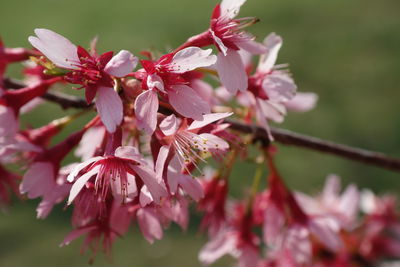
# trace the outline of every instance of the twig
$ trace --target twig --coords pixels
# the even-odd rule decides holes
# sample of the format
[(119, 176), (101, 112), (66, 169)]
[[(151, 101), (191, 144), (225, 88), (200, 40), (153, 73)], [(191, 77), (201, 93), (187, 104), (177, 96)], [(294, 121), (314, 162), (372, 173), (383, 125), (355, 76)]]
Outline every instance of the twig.
[[(395, 158), (389, 157), (382, 153), (378, 152), (370, 151), (340, 144), (310, 136), (305, 135), (279, 128), (272, 127), (271, 132), (275, 139), (275, 141), (282, 144), (295, 146), (333, 155), (340, 157), (383, 168), (394, 171), (400, 172), (400, 160)], [(58, 104), (64, 108), (86, 108), (90, 107), (85, 100), (81, 98), (59, 93), (55, 93), (47, 92), (42, 98)], [(253, 134), (255, 140), (268, 144), (269, 140), (267, 132), (262, 128), (255, 125), (250, 125), (237, 121), (226, 119), (225, 122), (229, 123), (231, 129), (244, 133)], [(16, 89), (24, 87), (21, 83), (8, 79), (4, 79), (5, 88)]]

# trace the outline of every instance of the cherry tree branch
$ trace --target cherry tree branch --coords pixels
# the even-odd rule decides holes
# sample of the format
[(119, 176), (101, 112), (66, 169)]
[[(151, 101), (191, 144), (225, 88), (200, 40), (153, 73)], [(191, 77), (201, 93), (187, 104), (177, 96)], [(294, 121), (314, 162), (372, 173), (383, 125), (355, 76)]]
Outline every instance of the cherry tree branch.
[[(310, 136), (305, 135), (279, 128), (272, 127), (271, 132), (276, 142), (286, 145), (301, 147), (307, 149), (333, 155), (355, 161), (375, 166), (394, 171), (400, 172), (400, 160), (388, 156), (383, 153), (357, 148)], [(60, 93), (48, 92), (42, 96), (42, 98), (54, 103), (59, 104), (63, 109), (72, 108), (86, 108), (90, 107), (85, 100), (81, 98)], [(244, 133), (252, 134), (255, 141), (260, 141), (265, 145), (269, 145), (269, 140), (267, 132), (261, 127), (254, 125), (250, 125), (230, 119), (225, 119), (224, 121), (230, 124), (231, 129)], [(4, 84), (6, 88), (13, 89), (23, 88), (24, 85), (14, 80), (8, 79), (4, 79)]]

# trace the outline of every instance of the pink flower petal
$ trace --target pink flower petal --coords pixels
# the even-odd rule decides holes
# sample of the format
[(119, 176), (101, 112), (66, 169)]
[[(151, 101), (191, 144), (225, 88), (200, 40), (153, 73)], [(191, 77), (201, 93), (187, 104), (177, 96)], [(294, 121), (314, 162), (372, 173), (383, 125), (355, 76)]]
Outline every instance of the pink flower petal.
[(151, 209), (146, 208), (142, 208), (137, 211), (137, 219), (138, 223), (143, 235), (149, 243), (153, 243), (155, 239), (161, 240), (159, 239), (161, 239), (163, 235), (163, 231), (159, 220), (156, 215)]
[(141, 207), (144, 207), (154, 201), (151, 194), (148, 189), (146, 185), (144, 185), (141, 189), (140, 193), (139, 200)]
[(207, 114), (210, 113), (210, 108), (209, 104), (202, 99), (193, 89), (188, 86), (184, 85), (175, 85), (171, 86), (172, 90), (169, 90), (168, 93), (169, 102), (178, 113), (186, 117), (191, 118), (197, 120), (201, 120), (203, 114)]
[(204, 115), (203, 115), (201, 120), (196, 120), (191, 123), (187, 130), (191, 130), (201, 128), (209, 124), (224, 118), (231, 116), (234, 113), (230, 112), (225, 112), (227, 113), (212, 113)]
[(118, 54), (113, 57), (106, 65), (104, 69), (105, 72), (115, 77), (120, 77), (120, 78), (124, 77), (130, 73), (136, 66), (138, 62), (138, 58), (133, 56), (129, 51), (125, 50), (121, 50)]
[(95, 166), (95, 167), (81, 176), (75, 182), (72, 186), (72, 188), (71, 188), (68, 200), (68, 205), (70, 205), (86, 184), (89, 179), (99, 172), (100, 166)]
[(221, 11), (221, 16), (231, 19), (235, 17), (236, 17), (240, 10), (240, 7), (247, 1), (245, 0), (223, 0), (221, 3), (220, 7)]
[(225, 56), (227, 55), (228, 48), (226, 47), (220, 38), (215, 35), (214, 30), (213, 32), (210, 28), (209, 32), (210, 30), (211, 35), (214, 40), (214, 43), (215, 41), (217, 47), (221, 53)]
[(0, 137), (6, 137), (6, 136), (10, 137), (14, 137), (18, 130), (18, 123), (13, 110), (12, 108), (4, 106), (5, 105), (0, 105)]
[(114, 155), (120, 158), (130, 159), (139, 162), (144, 162), (146, 165), (146, 163), (136, 147), (132, 146), (121, 146), (116, 149)]
[(177, 155), (175, 155), (170, 162), (168, 166), (167, 173), (167, 182), (171, 193), (174, 194), (177, 192), (178, 186), (179, 177), (181, 176), (182, 166)]
[(133, 165), (131, 166), (133, 170), (137, 173), (147, 187), (151, 194), (153, 199), (156, 203), (159, 203), (160, 199), (168, 195), (166, 190), (165, 185), (162, 181), (158, 180), (157, 180), (155, 172), (148, 166), (142, 164), (140, 165)]
[(238, 42), (235, 44), (238, 46), (242, 49), (252, 54), (264, 54), (267, 50), (265, 46), (264, 45), (253, 40), (254, 37), (250, 36), (252, 35), (248, 35), (246, 39), (246, 40)]
[(183, 175), (183, 174), (179, 176), (178, 181), (184, 192), (188, 194), (193, 200), (197, 202), (198, 201), (202, 198), (204, 197), (204, 193), (203, 188), (197, 179), (188, 175)]
[(80, 63), (77, 52), (77, 47), (64, 37), (50, 30), (46, 29), (35, 29), (35, 34), (39, 37), (30, 36), (28, 39), (31, 44), (48, 58), (52, 62), (59, 67), (69, 69), (78, 69), (78, 66)]
[(202, 263), (206, 265), (210, 265), (218, 259), (227, 254), (232, 253), (236, 251), (236, 247), (237, 241), (234, 235), (226, 231), (221, 231), (218, 235), (213, 237), (201, 250), (199, 254), (199, 259)]
[(167, 158), (169, 153), (170, 147), (165, 145), (160, 148), (160, 149), (157, 157), (155, 169), (156, 173), (156, 177), (161, 180), (163, 175), (165, 164)]
[(122, 102), (117, 92), (115, 92), (113, 88), (105, 87), (99, 87), (98, 89), (96, 103), (96, 107), (102, 121), (106, 128), (109, 133), (115, 132), (117, 126), (121, 124), (123, 117), (123, 107)]
[(318, 95), (314, 93), (310, 92), (297, 92), (295, 96), (289, 101), (285, 103), (285, 106), (289, 109), (298, 112), (305, 112), (310, 110), (314, 108), (315, 107), (318, 100)]
[(275, 64), (280, 49), (282, 45), (282, 38), (274, 33), (271, 33), (265, 38), (263, 42), (267, 49), (267, 52), (263, 55), (261, 56), (259, 64), (257, 68), (257, 71), (265, 72), (269, 72), (273, 67)]
[(248, 79), (246, 71), (240, 56), (236, 50), (228, 49), (226, 57), (222, 53), (218, 53), (218, 59), (216, 64), (216, 68), (218, 72), (220, 80), (224, 87), (232, 94), (236, 94), (237, 91), (243, 91), (247, 89), (248, 85)]
[(296, 93), (297, 87), (294, 82), (287, 74), (275, 73), (269, 75), (263, 80), (262, 87), (265, 92), (268, 96), (270, 101), (277, 102), (286, 102), (290, 100), (294, 97)]
[(164, 83), (160, 76), (159, 76), (155, 74), (151, 74), (153, 75), (148, 75), (147, 80), (147, 85), (149, 89), (151, 89), (155, 88), (161, 91), (162, 92), (166, 93), (164, 87)]
[(67, 178), (67, 181), (70, 182), (74, 182), (76, 177), (77, 177), (80, 171), (94, 162), (99, 160), (103, 158), (104, 157), (98, 156), (89, 159), (75, 166), (70, 173)]
[(67, 245), (71, 244), (69, 243), (76, 239), (83, 235), (84, 235), (95, 229), (96, 229), (97, 226), (88, 226), (90, 227), (85, 227), (74, 230), (69, 233), (64, 239), (60, 245), (61, 247)]
[(187, 47), (177, 52), (174, 56), (171, 62), (168, 66), (169, 71), (173, 73), (182, 73), (190, 71), (200, 67), (206, 67), (214, 64), (217, 59), (215, 55), (211, 55), (212, 49), (203, 50), (203, 49), (196, 47)]
[(199, 135), (199, 139), (198, 141), (201, 145), (204, 148), (213, 153), (218, 153), (225, 152), (228, 148), (229, 150), (229, 144), (224, 140), (223, 139), (212, 134), (206, 133), (204, 133)]
[(163, 119), (159, 125), (160, 130), (162, 131), (164, 135), (169, 136), (175, 134), (179, 128), (181, 122), (178, 118), (177, 120), (176, 116), (173, 114), (168, 116), (164, 119)]
[(332, 220), (328, 218), (322, 218), (318, 219), (314, 219), (309, 222), (309, 226), (311, 233), (315, 235), (327, 248), (335, 252), (336, 251), (342, 247), (342, 241), (339, 234), (336, 230), (338, 230), (337, 227), (336, 223)]
[(55, 185), (54, 168), (52, 164), (48, 162), (37, 162), (32, 164), (32, 166), (28, 170), (23, 177), (22, 183), (20, 185), (20, 192), (23, 194), (28, 193), (28, 198), (32, 199), (40, 196), (44, 196), (50, 192)]
[(152, 90), (147, 90), (142, 93), (137, 97), (134, 105), (136, 118), (137, 118), (137, 125), (139, 129), (144, 130), (147, 134), (151, 135), (154, 131), (156, 127), (157, 121), (157, 113), (159, 105), (158, 97), (156, 92)]

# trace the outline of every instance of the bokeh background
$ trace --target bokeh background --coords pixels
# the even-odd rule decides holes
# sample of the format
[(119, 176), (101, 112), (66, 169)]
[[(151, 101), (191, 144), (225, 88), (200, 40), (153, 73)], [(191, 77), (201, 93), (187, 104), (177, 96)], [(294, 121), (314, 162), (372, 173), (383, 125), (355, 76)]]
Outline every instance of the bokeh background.
[[(288, 63), (300, 90), (316, 92), (320, 97), (317, 108), (310, 112), (302, 114), (289, 114), (282, 127), (307, 134), (373, 150), (379, 150), (400, 158), (400, 120), (398, 116), (400, 95), (400, 0), (341, 0), (331, 1), (309, 0), (248, 0), (241, 10), (241, 16), (257, 16), (261, 21), (249, 30), (257, 36), (260, 41), (270, 32), (276, 32), (284, 38), (284, 44), (277, 63)], [(187, 37), (205, 30), (208, 26), (210, 14), (217, 1), (159, 0), (136, 1), (132, 0), (70, 0), (66, 1), (50, 0), (1, 0), (0, 5), (0, 34), (8, 47), (30, 46), (27, 39), (36, 27), (49, 28), (67, 37), (75, 43), (86, 46), (95, 35), (99, 36), (98, 51), (127, 49), (136, 54), (148, 48), (164, 51), (185, 41)], [(58, 207), (46, 221), (35, 220), (35, 201), (22, 203), (14, 201), (13, 206), (0, 218), (0, 267), (37, 266), (87, 266), (88, 256), (79, 256), (80, 240), (67, 247), (59, 248), (58, 244), (70, 230), (69, 219), (70, 210)], [(377, 192), (399, 193), (399, 174), (297, 148), (279, 146), (280, 151), (277, 160), (283, 176), (292, 188), (312, 193), (321, 188), (327, 174), (335, 173), (341, 176), (344, 184), (352, 182), (362, 187), (368, 187)], [(113, 259), (107, 259), (99, 254), (93, 266), (200, 266), (197, 260), (197, 253), (206, 240), (197, 232), (198, 219), (195, 218), (186, 234), (173, 226), (162, 240), (150, 246), (136, 229), (115, 244)], [(23, 117), (22, 125), (40, 126), (62, 113), (56, 105), (48, 104)], [(252, 178), (252, 165), (240, 164), (235, 172), (233, 194), (237, 196), (243, 195), (243, 188)], [(232, 262), (225, 258), (214, 266), (227, 266)], [(19, 69), (15, 67), (10, 69), (10, 75), (18, 75)]]

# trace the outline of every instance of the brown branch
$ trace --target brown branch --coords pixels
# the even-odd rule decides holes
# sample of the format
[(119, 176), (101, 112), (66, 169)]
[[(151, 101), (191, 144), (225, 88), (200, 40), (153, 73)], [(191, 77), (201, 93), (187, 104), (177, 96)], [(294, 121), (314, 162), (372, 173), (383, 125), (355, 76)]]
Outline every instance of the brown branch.
[[(276, 142), (286, 145), (296, 146), (320, 152), (325, 153), (352, 160), (394, 171), (400, 171), (400, 160), (398, 159), (389, 157), (382, 153), (353, 147), (340, 144), (310, 136), (304, 135), (298, 133), (283, 129), (272, 127), (271, 132)], [(269, 139), (267, 133), (263, 128), (253, 125), (252, 126), (239, 122), (231, 120), (225, 120), (226, 122), (231, 124), (231, 128), (240, 132), (253, 134), (255, 139), (264, 142)]]
[[(282, 144), (300, 147), (345, 158), (367, 164), (372, 165), (390, 170), (400, 172), (400, 160), (398, 159), (389, 157), (382, 153), (352, 147), (340, 144), (310, 136), (308, 136), (282, 129), (271, 127), (271, 132), (274, 137), (275, 141)], [(42, 98), (58, 104), (64, 108), (86, 108), (90, 107), (84, 99), (60, 93), (53, 93), (47, 92)], [(244, 133), (253, 134), (255, 140), (263, 142), (265, 145), (269, 144), (269, 140), (267, 132), (262, 128), (255, 125), (250, 125), (236, 121), (226, 119), (225, 122), (229, 123), (231, 129)], [(6, 88), (18, 89), (24, 87), (22, 84), (13, 80), (5, 79), (4, 84)]]

